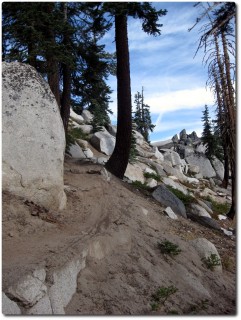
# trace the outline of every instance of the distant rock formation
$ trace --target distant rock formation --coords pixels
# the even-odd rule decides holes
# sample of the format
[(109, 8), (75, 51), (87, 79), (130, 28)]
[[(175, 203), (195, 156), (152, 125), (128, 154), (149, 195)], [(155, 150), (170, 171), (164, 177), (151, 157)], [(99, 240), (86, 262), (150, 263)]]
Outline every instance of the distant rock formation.
[(3, 132), (2, 137), (3, 189), (32, 201), (37, 204), (52, 209), (62, 209), (66, 203), (66, 197), (64, 192), (63, 177), (63, 167), (65, 144), (65, 134), (57, 103), (48, 85), (33, 67), (26, 64), (18, 63), (4, 63), (2, 65), (2, 122)]

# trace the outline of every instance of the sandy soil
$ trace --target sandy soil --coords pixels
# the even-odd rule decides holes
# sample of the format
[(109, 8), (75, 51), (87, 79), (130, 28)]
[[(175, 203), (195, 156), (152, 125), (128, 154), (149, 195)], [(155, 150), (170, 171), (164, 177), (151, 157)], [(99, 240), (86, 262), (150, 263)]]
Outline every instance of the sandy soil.
[[(98, 240), (106, 244), (105, 257), (88, 256), (86, 268), (79, 273), (77, 291), (66, 308), (66, 313), (74, 315), (133, 314), (194, 314), (211, 315), (234, 314), (236, 309), (236, 286), (235, 241), (218, 231), (206, 228), (187, 219), (172, 220), (163, 214), (164, 209), (153, 199), (114, 177), (108, 181), (101, 173), (102, 166), (70, 160), (65, 161), (65, 181), (68, 206), (63, 212), (50, 212), (24, 199), (3, 192), (3, 228), (2, 232), (3, 246), (3, 290), (27, 272), (41, 265), (48, 269), (55, 268), (71, 259), (80, 246)], [(202, 262), (189, 241), (199, 237), (207, 239), (214, 243), (221, 257), (223, 268), (222, 273), (209, 270)], [(174, 257), (163, 255), (156, 244), (166, 239), (177, 244), (182, 251)], [(153, 297), (159, 287), (169, 287), (174, 286), (177, 290), (164, 301), (161, 299), (155, 311), (152, 305)]]

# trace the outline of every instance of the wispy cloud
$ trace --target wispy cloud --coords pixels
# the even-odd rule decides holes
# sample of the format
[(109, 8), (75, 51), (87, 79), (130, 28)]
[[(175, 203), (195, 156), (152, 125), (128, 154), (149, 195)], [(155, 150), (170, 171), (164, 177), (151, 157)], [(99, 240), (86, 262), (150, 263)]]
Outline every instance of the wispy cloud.
[(172, 112), (177, 110), (198, 108), (205, 105), (213, 104), (213, 96), (211, 92), (206, 90), (206, 89), (202, 87), (200, 88), (190, 89), (160, 93), (153, 94), (151, 97), (146, 98), (146, 102), (151, 108), (152, 113), (168, 112)]

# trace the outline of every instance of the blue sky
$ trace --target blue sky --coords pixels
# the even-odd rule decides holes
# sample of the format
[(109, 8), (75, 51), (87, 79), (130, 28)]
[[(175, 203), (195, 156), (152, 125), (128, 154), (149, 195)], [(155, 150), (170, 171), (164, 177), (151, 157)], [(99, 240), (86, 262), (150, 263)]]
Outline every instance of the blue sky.
[[(140, 21), (130, 18), (128, 22), (128, 32), (130, 56), (132, 101), (134, 102), (134, 96), (137, 91), (141, 92), (142, 86), (144, 87), (144, 93), (145, 103), (149, 105), (153, 122), (156, 126), (153, 133), (150, 134), (150, 141), (164, 140), (168, 139), (185, 128), (188, 134), (195, 130), (200, 137), (202, 130), (202, 123), (201, 118), (205, 103), (210, 107), (210, 115), (215, 110), (212, 93), (206, 88), (207, 72), (202, 63), (203, 56), (201, 52), (194, 58), (195, 53), (199, 42), (199, 25), (190, 32), (188, 32), (188, 28), (192, 27), (200, 13), (198, 8), (193, 7), (195, 2), (151, 2), (158, 9), (167, 9), (167, 15), (160, 18), (159, 22), (163, 24), (161, 36), (155, 37), (145, 34), (142, 30)], [(113, 90), (111, 108), (114, 113), (112, 120), (114, 123), (116, 119), (116, 77), (110, 77), (108, 83)], [(115, 51), (114, 34), (113, 30), (103, 38), (102, 42), (106, 44), (106, 49), (110, 51)]]

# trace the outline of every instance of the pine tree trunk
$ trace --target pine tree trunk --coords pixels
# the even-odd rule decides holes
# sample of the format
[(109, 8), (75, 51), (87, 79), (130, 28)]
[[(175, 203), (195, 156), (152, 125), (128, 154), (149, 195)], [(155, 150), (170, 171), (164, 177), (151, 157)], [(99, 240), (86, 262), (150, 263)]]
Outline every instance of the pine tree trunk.
[(213, 75), (215, 83), (215, 88), (217, 97), (218, 113), (218, 126), (220, 130), (222, 139), (222, 145), (224, 156), (224, 177), (222, 183), (222, 187), (226, 189), (227, 189), (229, 181), (229, 160), (227, 144), (228, 139), (227, 134), (227, 130), (225, 130), (224, 125), (225, 123), (223, 111), (223, 103), (222, 92), (219, 83), (217, 75), (215, 68), (213, 71)]
[(64, 64), (62, 68), (63, 68), (63, 90), (61, 100), (61, 116), (63, 123), (65, 131), (66, 132), (67, 132), (69, 119), (70, 115), (70, 108), (71, 98), (70, 100), (71, 94), (71, 72), (69, 67), (67, 66), (69, 65)]
[[(227, 76), (225, 73), (223, 65), (221, 59), (219, 51), (217, 38), (215, 35), (215, 40), (217, 59), (220, 76), (222, 89), (224, 100), (224, 105), (226, 116), (226, 126), (227, 142), (229, 153), (229, 160), (231, 169), (232, 177), (232, 203), (231, 208), (227, 216), (232, 219), (234, 218), (236, 207), (236, 194), (235, 196), (236, 191), (236, 187), (235, 185), (236, 181), (235, 176), (236, 156), (236, 152), (235, 147), (236, 149), (235, 126), (235, 119), (236, 121), (234, 107), (231, 103), (232, 99), (230, 99), (229, 91), (227, 81)], [(226, 71), (229, 65), (225, 65)]]
[[(37, 64), (36, 53), (34, 52), (35, 46), (35, 40), (32, 32), (31, 31), (30, 40), (28, 44), (28, 63), (36, 69), (37, 68)], [(30, 22), (31, 28), (32, 30), (36, 27), (34, 26), (35, 22), (33, 20), (32, 22)]]
[(224, 56), (224, 61), (226, 73), (227, 85), (227, 89), (229, 98), (228, 111), (228, 117), (229, 115), (228, 123), (230, 127), (230, 134), (229, 132), (230, 140), (230, 156), (231, 160), (230, 162), (231, 166), (232, 180), (232, 204), (229, 213), (226, 215), (231, 219), (233, 219), (235, 215), (236, 209), (236, 119), (234, 99), (233, 92), (233, 88), (231, 79), (230, 68), (230, 63), (227, 46), (226, 38), (224, 32), (222, 30), (221, 34)]
[(32, 40), (28, 45), (28, 63), (35, 68), (37, 68), (36, 54), (34, 54), (34, 39), (32, 39)]
[[(60, 79), (59, 74), (59, 66), (57, 58), (55, 56), (53, 47), (55, 47), (56, 43), (54, 31), (53, 31), (49, 25), (48, 27), (47, 25), (45, 34), (46, 36), (46, 40), (50, 43), (49, 48), (46, 53), (47, 66), (47, 70), (48, 82), (51, 90), (54, 95), (57, 102), (60, 108), (60, 94), (59, 83)], [(54, 8), (55, 3), (53, 2), (51, 3), (46, 3), (46, 9), (50, 16)]]
[(227, 151), (225, 146), (224, 151), (224, 176), (221, 186), (222, 187), (226, 189), (227, 189), (229, 180), (229, 163)]
[(232, 202), (231, 207), (228, 213), (227, 212), (227, 217), (231, 219), (234, 219), (236, 212), (236, 175), (235, 177), (236, 172), (235, 167), (232, 171), (231, 169), (232, 175)]
[(47, 59), (47, 66), (48, 82), (51, 90), (54, 95), (58, 105), (59, 105), (60, 108), (60, 99), (59, 80), (59, 67), (57, 59), (52, 55), (50, 54), (49, 56), (48, 53), (46, 57)]
[[(61, 115), (65, 131), (66, 132), (67, 132), (69, 119), (70, 115), (71, 92), (71, 69), (67, 63), (63, 63), (62, 65), (63, 75), (63, 90), (61, 100)], [(68, 48), (70, 41), (69, 33), (70, 32), (66, 31), (63, 38), (63, 43), (66, 48)], [(65, 22), (67, 22), (67, 3), (63, 3), (64, 17)]]
[(229, 56), (228, 52), (227, 43), (224, 31), (221, 32), (221, 33), (223, 48), (224, 58), (226, 74), (228, 90), (229, 94), (229, 98), (231, 107), (232, 107), (230, 111), (231, 112), (230, 115), (232, 116), (233, 124), (235, 124), (235, 107), (234, 96), (234, 92), (231, 77), (230, 71), (231, 69)]
[(132, 121), (131, 113), (132, 109), (131, 104), (130, 71), (129, 60), (128, 35), (127, 26), (127, 19), (126, 15), (121, 14), (115, 16), (115, 30), (116, 44), (117, 66), (117, 113), (118, 111), (117, 120), (117, 125), (116, 144), (113, 152), (110, 158), (106, 164), (106, 168), (112, 173), (116, 176), (122, 179), (126, 170), (128, 163), (131, 145)]

